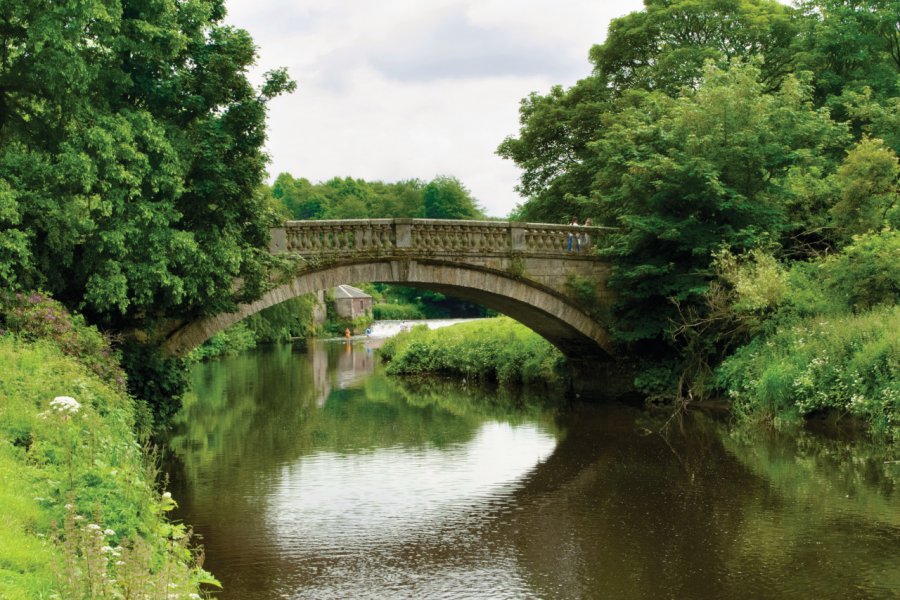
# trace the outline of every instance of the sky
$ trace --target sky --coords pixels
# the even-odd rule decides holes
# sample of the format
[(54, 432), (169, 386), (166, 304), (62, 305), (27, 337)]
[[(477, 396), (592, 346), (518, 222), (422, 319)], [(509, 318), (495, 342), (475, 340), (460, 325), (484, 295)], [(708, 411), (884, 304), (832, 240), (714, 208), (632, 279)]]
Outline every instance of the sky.
[(514, 191), (521, 171), (511, 162), (496, 155), (496, 149), (506, 136), (518, 134), (518, 105), (531, 92), (545, 93), (555, 84), (569, 86), (590, 73), (589, 47), (604, 40), (609, 20), (642, 8), (642, 0), (302, 0), (227, 0), (228, 23), (249, 31), (259, 49), (258, 65), (250, 76), (259, 85), (264, 71), (285, 66), (298, 84), (296, 92), (274, 99), (269, 106), (267, 151), (270, 156), (270, 181), (282, 171), (317, 182), (344, 176), (389, 182), (413, 178), (427, 181), (439, 175), (454, 175), (469, 189), (489, 216), (504, 217), (523, 199)]

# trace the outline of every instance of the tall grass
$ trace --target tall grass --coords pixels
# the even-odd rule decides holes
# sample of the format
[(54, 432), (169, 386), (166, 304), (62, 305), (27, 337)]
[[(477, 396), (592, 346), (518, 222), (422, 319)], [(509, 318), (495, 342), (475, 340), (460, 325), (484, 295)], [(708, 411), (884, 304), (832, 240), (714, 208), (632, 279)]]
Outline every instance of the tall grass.
[[(189, 533), (184, 526), (167, 522), (164, 514), (175, 505), (169, 495), (157, 490), (153, 466), (136, 440), (134, 401), (123, 392), (118, 376), (97, 362), (110, 354), (102, 343), (88, 353), (86, 344), (78, 345), (76, 352), (55, 342), (56, 329), (49, 340), (33, 334), (28, 341), (10, 332), (0, 335), (0, 539), (0, 599), (67, 598), (189, 598), (198, 593), (200, 582), (213, 580), (199, 566), (189, 543)], [(67, 337), (74, 327), (79, 340), (88, 335), (83, 324), (70, 322), (60, 329)]]
[(431, 373), (463, 376), (469, 378), (502, 383), (519, 382), (523, 383), (552, 382), (561, 380), (564, 358), (561, 352), (544, 339), (526, 327), (506, 317), (470, 322), (430, 331), (424, 325), (387, 340), (380, 353), (388, 363), (387, 372), (393, 374), (418, 374)]
[(794, 420), (817, 413), (827, 413), (837, 417), (852, 416), (863, 420), (875, 432), (900, 441), (900, 306), (877, 308), (858, 315), (847, 314), (836, 317), (811, 317), (781, 327), (772, 334), (758, 337), (725, 361), (718, 371), (720, 383), (734, 400), (739, 414), (754, 419)]

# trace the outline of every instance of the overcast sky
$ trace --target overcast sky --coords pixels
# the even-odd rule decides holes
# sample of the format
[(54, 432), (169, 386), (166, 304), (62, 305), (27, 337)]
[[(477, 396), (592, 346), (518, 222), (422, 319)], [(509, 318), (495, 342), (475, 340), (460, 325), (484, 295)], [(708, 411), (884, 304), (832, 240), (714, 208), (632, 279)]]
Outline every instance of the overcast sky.
[(249, 31), (258, 46), (260, 58), (255, 82), (264, 71), (284, 65), (298, 84), (298, 91), (271, 102), (268, 123), (271, 177), (284, 172), (316, 182), (346, 176), (390, 182), (410, 178), (428, 180), (440, 174), (457, 176), (491, 216), (505, 216), (521, 199), (514, 190), (520, 174), (516, 166), (494, 154), (504, 137), (518, 132), (518, 101), (534, 90), (545, 94), (553, 84), (570, 85), (591, 72), (587, 57), (591, 45), (604, 41), (609, 20), (642, 8), (642, 0), (290, 0), (227, 0), (228, 22)]

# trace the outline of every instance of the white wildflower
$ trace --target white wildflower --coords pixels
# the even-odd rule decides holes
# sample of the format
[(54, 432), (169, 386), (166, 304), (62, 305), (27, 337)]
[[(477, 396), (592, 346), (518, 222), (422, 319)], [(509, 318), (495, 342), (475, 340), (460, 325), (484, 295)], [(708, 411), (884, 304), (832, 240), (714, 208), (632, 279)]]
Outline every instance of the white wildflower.
[(103, 533), (107, 536), (111, 536), (115, 535), (115, 531), (109, 528), (106, 528)]
[(113, 552), (113, 548), (111, 546), (105, 545), (100, 548), (101, 553), (106, 554), (111, 553)]
[(57, 396), (50, 403), (50, 408), (60, 414), (68, 415), (69, 414), (77, 414), (81, 408), (81, 404), (73, 398), (68, 396)]
[(171, 493), (167, 491), (162, 494), (162, 499), (166, 500), (170, 500), (172, 497)]
[(98, 525), (94, 523), (90, 523), (85, 527), (89, 530), (96, 531), (100, 532), (102, 528)]

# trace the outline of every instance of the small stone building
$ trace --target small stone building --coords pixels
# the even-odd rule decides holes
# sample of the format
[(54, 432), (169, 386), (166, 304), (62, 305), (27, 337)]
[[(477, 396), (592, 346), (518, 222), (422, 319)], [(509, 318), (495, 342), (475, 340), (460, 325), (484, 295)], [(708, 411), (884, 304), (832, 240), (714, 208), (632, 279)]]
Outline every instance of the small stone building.
[(332, 289), (336, 313), (339, 317), (352, 319), (372, 313), (372, 297), (358, 289), (349, 285), (340, 285)]

